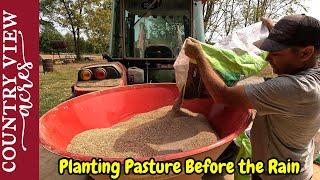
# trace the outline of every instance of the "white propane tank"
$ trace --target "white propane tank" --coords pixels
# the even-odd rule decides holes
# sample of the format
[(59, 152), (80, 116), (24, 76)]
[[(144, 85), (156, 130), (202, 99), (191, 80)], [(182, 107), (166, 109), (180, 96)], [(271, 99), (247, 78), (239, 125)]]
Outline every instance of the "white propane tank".
[(128, 79), (130, 84), (139, 83), (144, 83), (144, 70), (137, 67), (129, 67), (128, 70)]

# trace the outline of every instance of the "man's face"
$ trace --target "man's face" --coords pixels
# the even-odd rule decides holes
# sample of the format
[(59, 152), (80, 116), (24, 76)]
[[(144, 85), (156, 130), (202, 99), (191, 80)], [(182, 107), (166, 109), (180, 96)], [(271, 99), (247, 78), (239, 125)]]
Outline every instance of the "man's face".
[(297, 72), (297, 69), (299, 69), (301, 65), (300, 62), (298, 52), (296, 52), (292, 49), (291, 48), (287, 48), (279, 51), (273, 52), (269, 52), (269, 53), (266, 59), (269, 62), (273, 69), (273, 72), (277, 74), (293, 74)]

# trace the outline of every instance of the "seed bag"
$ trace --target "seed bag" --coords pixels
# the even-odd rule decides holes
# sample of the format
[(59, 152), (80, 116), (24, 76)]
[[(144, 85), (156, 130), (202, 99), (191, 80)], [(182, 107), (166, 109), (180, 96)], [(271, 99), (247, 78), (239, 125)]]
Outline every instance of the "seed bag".
[[(248, 77), (257, 73), (261, 71), (267, 64), (266, 60), (267, 52), (262, 51), (252, 44), (254, 42), (267, 37), (268, 35), (268, 28), (261, 23), (263, 22), (259, 22), (239, 30), (235, 31), (228, 36), (222, 39), (217, 43), (215, 45), (211, 45), (200, 42), (205, 55), (211, 66), (214, 69), (218, 72), (228, 86), (230, 86), (236, 82), (240, 80), (241, 77)], [(186, 56), (184, 49), (185, 44), (184, 42), (182, 49), (179, 54), (174, 64), (176, 83), (181, 93), (183, 87), (186, 83), (188, 74), (189, 67), (189, 63), (195, 63), (195, 61)]]

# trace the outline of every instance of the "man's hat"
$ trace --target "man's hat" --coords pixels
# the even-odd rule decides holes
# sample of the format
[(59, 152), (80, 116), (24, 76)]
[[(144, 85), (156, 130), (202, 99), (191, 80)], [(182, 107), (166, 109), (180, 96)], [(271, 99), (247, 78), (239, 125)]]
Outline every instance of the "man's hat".
[(289, 15), (291, 16), (286, 16), (276, 23), (275, 25), (271, 30), (268, 37), (264, 39), (258, 41), (253, 44), (263, 50), (271, 52), (278, 51), (286, 48), (295, 47), (302, 47), (306, 46), (311, 45), (318, 47), (320, 46), (320, 21), (315, 18), (309, 16), (303, 15)]

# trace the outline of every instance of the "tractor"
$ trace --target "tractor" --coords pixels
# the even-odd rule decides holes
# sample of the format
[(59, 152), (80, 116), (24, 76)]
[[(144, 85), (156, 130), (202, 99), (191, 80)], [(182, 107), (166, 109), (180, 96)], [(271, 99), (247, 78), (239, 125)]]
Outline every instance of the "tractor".
[(148, 83), (152, 83), (175, 82), (175, 78), (173, 66), (175, 60), (179, 53), (185, 39), (190, 36), (204, 42), (203, 7), (203, 1), (198, 0), (113, 0), (112, 15), (112, 27), (109, 52), (102, 55), (106, 62), (82, 67), (78, 72), (78, 77), (76, 82), (72, 87), (72, 92), (75, 97), (86, 93), (108, 88), (133, 84)]

